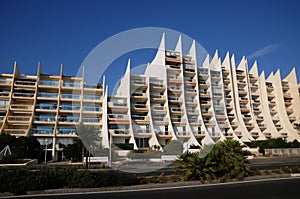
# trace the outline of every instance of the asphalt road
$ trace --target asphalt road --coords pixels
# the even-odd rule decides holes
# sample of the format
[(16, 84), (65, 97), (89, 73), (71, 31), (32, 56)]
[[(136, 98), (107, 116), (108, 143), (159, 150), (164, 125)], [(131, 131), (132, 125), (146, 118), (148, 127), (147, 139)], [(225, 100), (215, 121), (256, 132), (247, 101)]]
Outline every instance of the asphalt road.
[(187, 198), (190, 199), (196, 198), (209, 199), (257, 199), (279, 199), (286, 198), (290, 199), (295, 198), (299, 198), (300, 192), (299, 186), (300, 184), (300, 178), (288, 178), (286, 179), (281, 179), (260, 181), (256, 181), (233, 183), (228, 183), (212, 185), (203, 185), (189, 186), (178, 188), (167, 188), (143, 190), (127, 191), (123, 191), (91, 193), (85, 193), (62, 195), (34, 196), (29, 196), (24, 198), (33, 198), (37, 199), (40, 198), (47, 199), (45, 198), (66, 199), (79, 199), (83, 198), (90, 199), (138, 199), (164, 199), (162, 198), (177, 199)]

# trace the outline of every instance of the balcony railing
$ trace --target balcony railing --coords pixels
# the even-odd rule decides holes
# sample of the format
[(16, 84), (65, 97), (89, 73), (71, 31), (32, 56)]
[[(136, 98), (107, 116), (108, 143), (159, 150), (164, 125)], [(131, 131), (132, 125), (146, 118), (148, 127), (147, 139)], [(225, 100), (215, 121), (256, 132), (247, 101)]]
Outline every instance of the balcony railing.
[(32, 98), (36, 95), (33, 93), (21, 93), (15, 92), (14, 94), (13, 92), (13, 97), (22, 98)]
[(11, 85), (12, 81), (10, 79), (0, 78), (0, 85)]
[(85, 94), (83, 98), (85, 99), (83, 100), (100, 100), (101, 99), (100, 95), (95, 95)]
[(37, 104), (36, 107), (36, 109), (47, 110), (56, 110), (57, 109), (57, 105), (55, 104)]
[(51, 87), (58, 87), (59, 83), (59, 81), (57, 80), (41, 80), (39, 84), (40, 86)]
[(83, 117), (82, 120), (82, 122), (87, 123), (99, 123), (100, 122), (100, 118), (96, 117)]
[(40, 92), (38, 95), (38, 97), (45, 98), (52, 98), (53, 99), (58, 97), (58, 93), (54, 93), (48, 92), (50, 93), (44, 92)]
[(24, 110), (22, 111), (27, 110), (29, 111), (32, 110), (33, 106), (34, 105), (24, 105), (14, 104), (10, 106), (10, 109), (13, 110)]
[(31, 86), (32, 87), (36, 86), (36, 82), (34, 81), (35, 82), (31, 81), (28, 81), (16, 80), (14, 84), (17, 86)]
[(25, 122), (29, 122), (31, 118), (32, 117), (26, 116), (8, 116), (8, 117), (7, 121), (10, 122), (23, 122), (21, 123)]
[(56, 117), (54, 116), (36, 116), (35, 118), (34, 116), (34, 121), (41, 122), (52, 122), (56, 121)]
[(58, 120), (60, 122), (72, 123), (76, 123), (79, 122), (79, 117), (59, 117)]
[(62, 99), (80, 99), (80, 94), (72, 94), (64, 93), (61, 95)]
[(46, 129), (48, 128), (42, 129), (37, 129), (33, 128), (35, 129), (31, 129), (30, 133), (33, 134), (45, 134), (52, 135), (54, 131), (53, 129)]

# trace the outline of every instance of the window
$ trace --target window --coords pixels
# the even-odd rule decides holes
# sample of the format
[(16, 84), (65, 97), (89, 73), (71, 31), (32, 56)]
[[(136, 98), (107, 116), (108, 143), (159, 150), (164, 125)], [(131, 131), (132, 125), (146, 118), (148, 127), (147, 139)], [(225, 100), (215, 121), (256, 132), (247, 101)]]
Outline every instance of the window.
[(138, 148), (145, 148), (149, 147), (149, 138), (135, 138), (136, 143)]

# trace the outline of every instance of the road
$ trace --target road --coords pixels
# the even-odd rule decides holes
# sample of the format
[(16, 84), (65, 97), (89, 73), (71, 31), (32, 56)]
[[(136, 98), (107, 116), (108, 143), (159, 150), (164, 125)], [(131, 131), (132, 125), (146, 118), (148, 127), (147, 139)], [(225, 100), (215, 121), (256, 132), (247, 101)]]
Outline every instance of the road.
[(229, 183), (210, 185), (200, 185), (171, 188), (160, 188), (144, 190), (104, 192), (92, 193), (83, 193), (59, 195), (29, 196), (24, 198), (45, 199), (49, 198), (62, 199), (79, 199), (83, 198), (92, 199), (140, 199), (156, 199), (161, 198), (180, 199), (185, 198), (192, 199), (196, 198), (209, 199), (246, 199), (266, 199), (299, 198), (300, 192), (299, 186), (300, 184), (300, 178), (287, 178), (283, 179), (278, 179), (259, 181), (242, 182), (234, 183)]

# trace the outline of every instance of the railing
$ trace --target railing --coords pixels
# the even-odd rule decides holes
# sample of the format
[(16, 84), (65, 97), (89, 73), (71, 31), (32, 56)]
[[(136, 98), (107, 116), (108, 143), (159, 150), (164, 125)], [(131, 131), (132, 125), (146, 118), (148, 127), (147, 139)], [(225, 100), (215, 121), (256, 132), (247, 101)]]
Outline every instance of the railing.
[(64, 93), (61, 95), (62, 99), (80, 99), (80, 94), (70, 94)]
[(100, 122), (100, 118), (96, 117), (83, 117), (82, 120), (84, 123), (99, 123)]
[(56, 110), (57, 109), (57, 105), (53, 104), (47, 104), (43, 105), (37, 104), (36, 107), (36, 109), (47, 110)]
[(31, 110), (33, 106), (31, 105), (11, 105), (10, 108), (12, 110)]
[(83, 111), (100, 111), (100, 106), (83, 106)]
[(66, 129), (60, 128), (57, 133), (59, 135), (75, 135), (76, 133), (76, 129), (70, 128), (71, 129)]
[(31, 129), (30, 133), (33, 134), (51, 134), (49, 135), (53, 134), (53, 129)]
[(115, 133), (113, 134), (120, 135), (129, 134), (129, 130), (127, 129), (109, 129), (109, 131)]
[(13, 93), (13, 97), (21, 97), (28, 98), (32, 98), (36, 95), (33, 93)]
[(39, 84), (41, 86), (58, 87), (59, 83), (58, 80), (41, 80)]
[(0, 84), (3, 85), (11, 85), (12, 81), (8, 79), (6, 79), (0, 78)]
[(91, 89), (102, 89), (102, 85), (96, 85), (84, 84), (84, 88)]
[(79, 117), (59, 117), (58, 120), (60, 122), (75, 123), (79, 122)]
[(29, 122), (31, 118), (32, 117), (24, 116), (8, 116), (8, 119), (6, 119), (10, 122), (14, 121), (15, 122)]
[(83, 100), (99, 100), (102, 98), (98, 95), (91, 95), (85, 94), (83, 98), (85, 99)]
[(80, 82), (65, 81), (63, 83), (63, 87), (72, 88), (80, 88)]
[(47, 98), (57, 98), (58, 97), (58, 93), (49, 93), (51, 92), (48, 93), (44, 92), (40, 92), (38, 96), (38, 97)]
[(19, 135), (23, 134), (23, 135), (27, 133), (27, 130), (25, 129), (4, 129), (4, 132), (8, 134), (12, 134)]
[(16, 80), (15, 83), (15, 85), (30, 86), (35, 86), (36, 84), (36, 82), (28, 81)]
[(65, 111), (79, 111), (80, 109), (80, 105), (75, 106), (77, 105), (61, 105), (60, 110)]
[(34, 117), (34, 121), (47, 122), (52, 122), (56, 121), (56, 117), (54, 116), (36, 116), (38, 117)]

